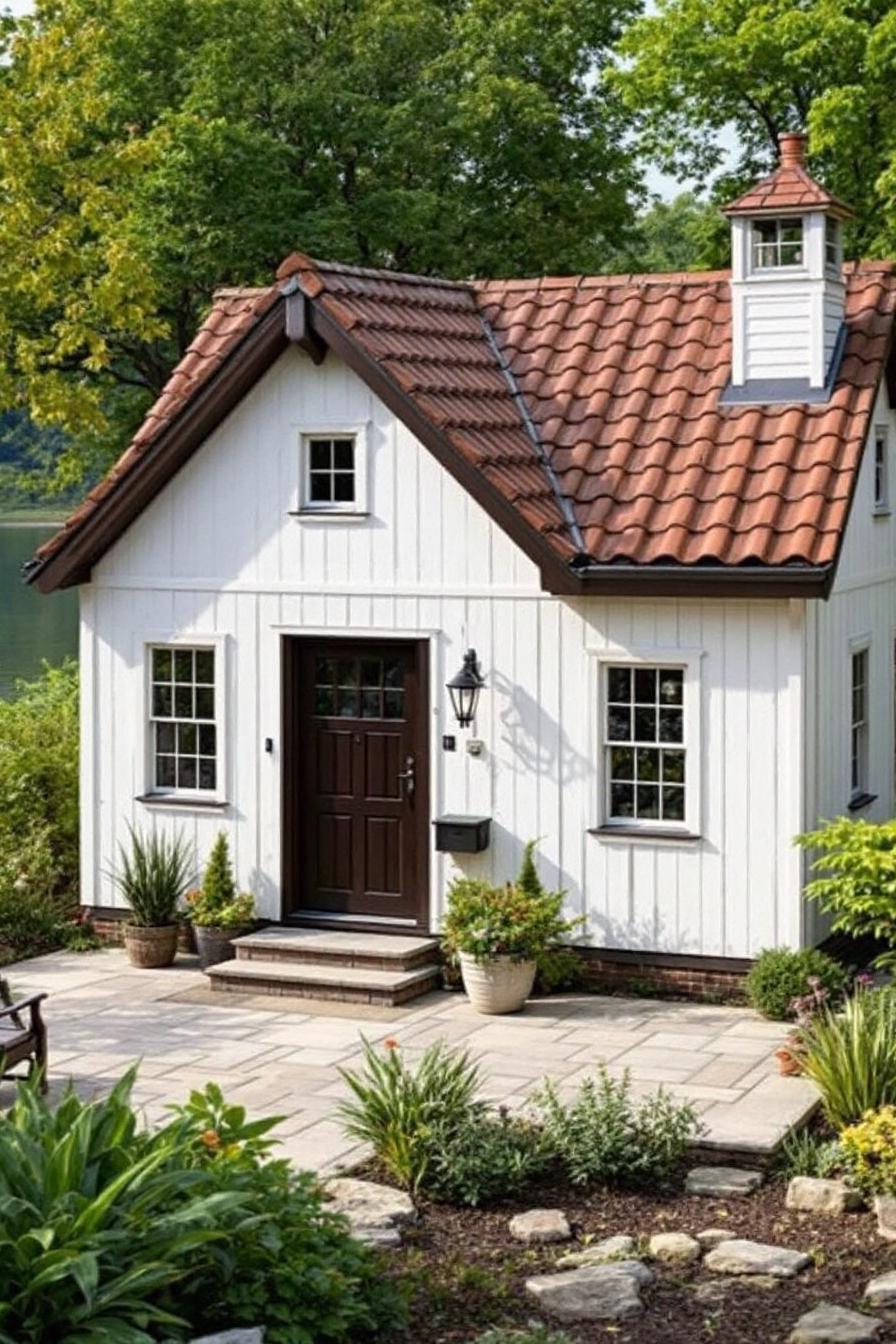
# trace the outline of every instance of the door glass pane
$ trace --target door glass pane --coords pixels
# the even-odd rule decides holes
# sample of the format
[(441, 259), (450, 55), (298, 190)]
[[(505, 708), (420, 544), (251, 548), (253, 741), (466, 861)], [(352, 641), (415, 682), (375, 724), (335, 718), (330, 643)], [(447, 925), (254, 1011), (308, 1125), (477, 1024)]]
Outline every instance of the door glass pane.
[(384, 679), (386, 686), (399, 688), (403, 686), (403, 669), (401, 663), (396, 660), (387, 660), (384, 667)]
[(360, 706), (358, 689), (351, 687), (340, 687), (338, 692), (337, 711), (339, 717), (359, 717), (359, 710)]
[(387, 689), (384, 693), (384, 702), (383, 717), (389, 719), (399, 719), (403, 717), (404, 713), (404, 694), (402, 690)]
[(323, 659), (319, 658), (315, 660), (315, 680), (317, 684), (328, 684), (333, 682), (335, 674), (335, 665), (332, 659)]
[(314, 713), (319, 716), (333, 716), (335, 713), (335, 692), (332, 687), (326, 686), (319, 686), (315, 688), (315, 704)]
[(378, 718), (382, 717), (381, 713), (380, 698), (380, 692), (376, 690), (363, 689), (361, 695), (361, 713), (363, 718)]
[(383, 665), (380, 659), (361, 659), (361, 685), (367, 688), (377, 688), (382, 684), (383, 674)]
[(338, 685), (342, 687), (353, 687), (359, 685), (359, 665), (357, 660), (343, 660), (338, 660), (337, 667), (337, 677)]

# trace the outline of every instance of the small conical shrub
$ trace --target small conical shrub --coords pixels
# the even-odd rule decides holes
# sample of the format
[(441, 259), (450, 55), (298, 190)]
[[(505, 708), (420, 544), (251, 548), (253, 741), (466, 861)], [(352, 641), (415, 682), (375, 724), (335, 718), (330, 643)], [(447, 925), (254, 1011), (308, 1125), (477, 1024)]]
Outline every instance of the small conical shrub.
[(222, 908), (231, 904), (237, 896), (237, 890), (232, 869), (226, 832), (221, 831), (214, 842), (203, 878), (201, 892), (203, 905), (210, 910)]
[(538, 873), (535, 861), (535, 850), (537, 841), (533, 839), (526, 842), (521, 866), (516, 883), (516, 888), (531, 898), (544, 897), (545, 890)]

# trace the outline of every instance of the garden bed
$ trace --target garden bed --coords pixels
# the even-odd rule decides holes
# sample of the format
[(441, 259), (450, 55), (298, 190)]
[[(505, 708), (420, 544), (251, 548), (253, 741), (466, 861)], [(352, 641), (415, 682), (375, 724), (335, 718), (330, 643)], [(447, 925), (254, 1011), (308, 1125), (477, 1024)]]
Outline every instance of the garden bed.
[[(784, 1207), (786, 1183), (775, 1179), (750, 1197), (726, 1200), (677, 1194), (588, 1192), (553, 1185), (532, 1188), (524, 1198), (487, 1210), (460, 1209), (419, 1200), (420, 1222), (405, 1230), (403, 1247), (390, 1253), (392, 1272), (411, 1284), (411, 1335), (416, 1344), (469, 1344), (483, 1331), (497, 1325), (522, 1328), (541, 1318), (525, 1291), (526, 1278), (552, 1270), (560, 1256), (591, 1241), (626, 1233), (643, 1240), (660, 1231), (696, 1232), (713, 1227), (730, 1228), (731, 1235), (806, 1252), (814, 1263), (794, 1279), (769, 1287), (727, 1281), (699, 1265), (682, 1268), (653, 1265), (657, 1281), (644, 1291), (645, 1312), (623, 1322), (555, 1325), (578, 1344), (615, 1339), (621, 1344), (674, 1344), (718, 1338), (726, 1344), (768, 1344), (786, 1340), (798, 1317), (822, 1301), (857, 1309), (869, 1279), (896, 1268), (896, 1246), (879, 1239), (874, 1214), (868, 1210), (835, 1216), (793, 1212)], [(513, 1214), (532, 1207), (562, 1208), (572, 1224), (575, 1241), (546, 1247), (526, 1247), (511, 1240), (507, 1222)], [(718, 1297), (700, 1300), (710, 1283), (720, 1291)], [(896, 1339), (896, 1327), (890, 1326), (878, 1339)], [(384, 1180), (382, 1173), (368, 1172), (372, 1179)]]

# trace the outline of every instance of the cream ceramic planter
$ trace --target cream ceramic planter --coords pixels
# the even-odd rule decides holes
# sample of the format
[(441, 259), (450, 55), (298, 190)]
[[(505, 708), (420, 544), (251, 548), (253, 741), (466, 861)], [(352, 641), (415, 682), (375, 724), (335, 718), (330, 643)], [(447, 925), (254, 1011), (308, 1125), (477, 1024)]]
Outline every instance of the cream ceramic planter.
[(499, 957), (487, 962), (478, 962), (471, 955), (460, 953), (459, 957), (464, 987), (473, 1008), (479, 1013), (491, 1015), (513, 1013), (521, 1010), (532, 991), (537, 968), (534, 961), (516, 962), (505, 956)]

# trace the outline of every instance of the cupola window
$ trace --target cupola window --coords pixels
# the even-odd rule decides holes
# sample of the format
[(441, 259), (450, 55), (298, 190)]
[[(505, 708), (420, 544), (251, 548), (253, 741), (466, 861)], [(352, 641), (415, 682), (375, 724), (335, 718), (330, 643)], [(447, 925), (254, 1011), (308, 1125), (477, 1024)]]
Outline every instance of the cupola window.
[(825, 216), (825, 260), (828, 267), (839, 269), (841, 264), (840, 229), (838, 222), (829, 216)]
[(784, 267), (800, 267), (804, 265), (803, 219), (755, 219), (752, 224), (752, 270), (766, 270)]

